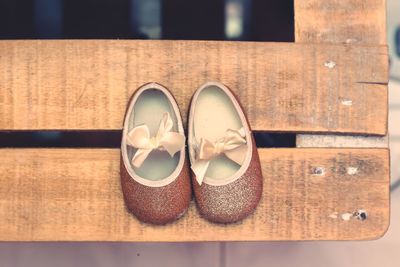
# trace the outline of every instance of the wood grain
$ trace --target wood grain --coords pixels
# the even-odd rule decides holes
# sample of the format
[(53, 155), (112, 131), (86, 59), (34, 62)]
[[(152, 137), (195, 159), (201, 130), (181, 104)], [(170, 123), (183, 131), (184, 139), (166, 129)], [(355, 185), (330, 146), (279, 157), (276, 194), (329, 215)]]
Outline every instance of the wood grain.
[(333, 43), (360, 44), (379, 44), (386, 45), (386, 0), (326, 0), (322, 1), (318, 0), (298, 0), (294, 1), (295, 7), (295, 36), (296, 42)]
[[(215, 80), (225, 83), (239, 95), (254, 130), (312, 132), (340, 132), (385, 135), (387, 127), (387, 64), (388, 56), (386, 46), (361, 46), (272, 43), (185, 41), (96, 41), (0, 41), (0, 130), (41, 129), (120, 129), (127, 101), (136, 88), (146, 82), (156, 81), (171, 89), (180, 105), (184, 118), (187, 112), (188, 104), (194, 90), (206, 81)], [(334, 67), (330, 68), (325, 65), (334, 62)]]
[[(301, 43), (327, 43), (338, 44), (342, 43), (353, 44), (367, 44), (371, 45), (386, 44), (386, 0), (326, 0), (322, 1), (314, 0), (300, 0), (295, 2), (295, 41)], [(332, 135), (310, 135), (297, 135), (297, 147), (371, 147), (388, 147), (388, 137), (370, 137), (364, 136)]]
[[(158, 227), (139, 223), (124, 207), (119, 179), (119, 150), (105, 149), (0, 149), (0, 241), (56, 241), (60, 240), (77, 241), (201, 241), (248, 240), (345, 240), (374, 239), (383, 235), (389, 224), (389, 157), (387, 149), (259, 149), (263, 170), (265, 186), (261, 203), (254, 214), (240, 223), (232, 225), (222, 225), (212, 224), (200, 218), (193, 203), (188, 213), (178, 222), (166, 226)], [(367, 219), (363, 221), (353, 218), (346, 221), (340, 216), (345, 213), (351, 213), (363, 208), (367, 213)]]

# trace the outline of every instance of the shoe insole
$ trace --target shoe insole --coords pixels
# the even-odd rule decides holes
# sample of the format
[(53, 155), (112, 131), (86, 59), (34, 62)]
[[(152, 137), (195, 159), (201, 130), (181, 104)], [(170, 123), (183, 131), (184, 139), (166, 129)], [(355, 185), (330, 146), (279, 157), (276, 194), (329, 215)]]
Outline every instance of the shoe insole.
[[(154, 137), (157, 133), (161, 120), (163, 117), (164, 113), (168, 112), (173, 120), (174, 124), (172, 131), (178, 132), (177, 119), (174, 111), (167, 97), (162, 91), (155, 89), (153, 90), (147, 90), (140, 94), (134, 106), (133, 113), (133, 120), (129, 122), (129, 126), (128, 127), (129, 131), (133, 128), (140, 125), (145, 124), (149, 127), (151, 137)], [(154, 181), (161, 180), (171, 175), (178, 165), (180, 157), (180, 152), (178, 152), (172, 157), (165, 151), (153, 150), (139, 168), (136, 168), (132, 166), (137, 175), (143, 178)], [(137, 149), (128, 146), (128, 159), (131, 160)]]
[[(205, 138), (212, 142), (214, 142), (224, 137), (225, 137), (227, 129), (238, 130), (243, 127), (238, 113), (230, 98), (228, 96), (223, 90), (216, 86), (209, 86), (201, 91), (198, 96), (196, 106), (194, 112), (194, 130), (195, 140), (199, 143), (201, 138)], [(240, 165), (239, 165), (225, 156), (222, 154), (211, 160), (210, 164), (206, 172), (206, 176), (215, 179), (224, 179), (229, 177), (236, 173), (240, 169)]]

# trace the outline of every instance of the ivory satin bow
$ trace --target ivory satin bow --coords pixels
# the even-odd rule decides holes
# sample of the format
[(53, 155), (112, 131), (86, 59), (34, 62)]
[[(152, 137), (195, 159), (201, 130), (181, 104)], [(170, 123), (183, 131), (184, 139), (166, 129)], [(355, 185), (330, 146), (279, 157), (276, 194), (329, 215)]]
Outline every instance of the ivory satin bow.
[(139, 168), (143, 163), (150, 153), (151, 151), (156, 150), (167, 151), (172, 158), (175, 153), (179, 151), (184, 147), (185, 141), (185, 135), (175, 132), (171, 132), (173, 126), (173, 122), (171, 118), (169, 113), (164, 113), (163, 117), (161, 120), (159, 128), (155, 137), (150, 137), (150, 131), (147, 125), (141, 125), (134, 128), (127, 134), (127, 144), (138, 149), (132, 159), (132, 163), (134, 167)]
[(240, 165), (242, 165), (246, 156), (246, 152), (247, 146), (245, 136), (245, 131), (243, 127), (239, 130), (234, 130), (228, 129), (226, 132), (226, 136), (220, 139), (213, 143), (206, 139), (201, 138), (196, 160), (192, 165), (192, 169), (196, 176), (196, 179), (201, 186), (203, 181), (211, 160), (217, 156), (224, 153), (226, 157)]

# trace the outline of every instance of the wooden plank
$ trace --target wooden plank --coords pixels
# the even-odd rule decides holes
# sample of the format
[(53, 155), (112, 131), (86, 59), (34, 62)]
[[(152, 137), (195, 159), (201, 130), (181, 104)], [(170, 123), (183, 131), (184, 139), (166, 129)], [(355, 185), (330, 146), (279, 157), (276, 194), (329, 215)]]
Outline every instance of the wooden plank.
[(386, 0), (326, 0), (322, 1), (318, 0), (295, 0), (295, 36), (296, 42), (333, 43), (360, 44), (386, 44)]
[[(200, 218), (193, 203), (185, 216), (175, 223), (165, 226), (153, 226), (140, 223), (125, 210), (119, 180), (119, 149), (0, 149), (0, 241), (54, 241), (58, 240), (79, 241), (200, 241), (249, 240), (343, 240), (374, 239), (383, 235), (389, 224), (389, 155), (387, 149), (294, 149), (259, 149), (264, 175), (264, 193), (260, 204), (254, 214), (240, 223), (232, 225), (221, 225), (209, 223)], [(367, 211), (367, 217), (364, 221), (354, 218), (347, 218), (347, 213), (352, 213), (360, 209)]]
[(215, 80), (225, 83), (239, 95), (254, 130), (316, 132), (340, 132), (385, 135), (387, 127), (387, 50), (385, 46), (361, 46), (239, 42), (173, 41), (6, 41), (0, 42), (0, 130), (41, 129), (120, 129), (127, 101), (136, 88), (146, 82), (156, 81), (170, 88), (176, 97), (185, 119), (189, 101), (194, 90), (206, 81)]
[[(314, 0), (299, 0), (295, 2), (295, 36), (296, 42), (307, 43), (327, 43), (368, 44), (386, 44), (386, 0), (326, 0), (322, 1)], [(388, 147), (388, 137), (377, 137), (357, 136), (339, 135), (297, 135), (297, 147), (345, 147)]]

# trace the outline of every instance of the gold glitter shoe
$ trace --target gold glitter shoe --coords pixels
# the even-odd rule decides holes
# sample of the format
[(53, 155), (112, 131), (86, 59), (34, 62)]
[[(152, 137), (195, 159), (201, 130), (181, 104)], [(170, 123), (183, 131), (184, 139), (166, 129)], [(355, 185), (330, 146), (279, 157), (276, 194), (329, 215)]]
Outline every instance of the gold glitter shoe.
[(164, 224), (174, 221), (183, 215), (188, 208), (191, 198), (191, 189), (188, 162), (185, 151), (185, 139), (181, 116), (176, 102), (171, 93), (164, 87), (155, 83), (148, 83), (139, 88), (131, 98), (125, 115), (121, 145), (121, 155), (120, 172), (122, 189), (126, 206), (136, 217), (142, 221), (155, 224)]
[(193, 177), (192, 181), (198, 209), (201, 215), (210, 221), (220, 223), (232, 223), (243, 219), (253, 212), (259, 202), (262, 192), (262, 177), (260, 163), (258, 154), (249, 124), (239, 102), (231, 91), (221, 83), (209, 82), (198, 89), (192, 98), (188, 124), (188, 137), (189, 155)]

